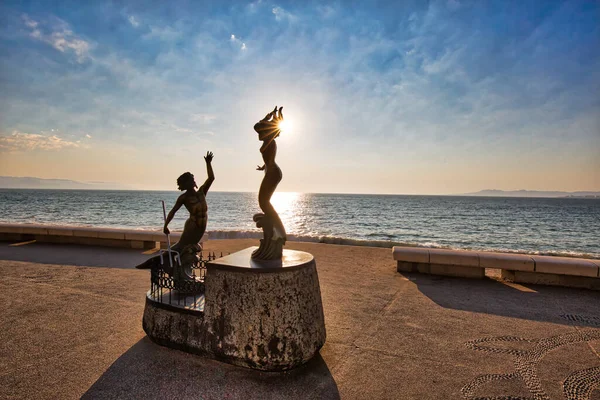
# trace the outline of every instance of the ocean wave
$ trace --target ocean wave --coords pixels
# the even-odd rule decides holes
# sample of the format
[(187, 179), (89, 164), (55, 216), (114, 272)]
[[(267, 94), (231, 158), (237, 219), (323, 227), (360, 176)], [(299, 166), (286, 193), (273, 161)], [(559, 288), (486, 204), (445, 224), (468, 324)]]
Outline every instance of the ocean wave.
[[(373, 239), (350, 238), (341, 236), (322, 235), (316, 234), (288, 234), (288, 241), (318, 243), (340, 245), (391, 248), (395, 246), (433, 248), (456, 250), (465, 250), (510, 253), (517, 254), (540, 255), (557, 256), (579, 258), (600, 259), (600, 253), (584, 252), (565, 250), (530, 250), (488, 246), (460, 246), (443, 244), (433, 241), (416, 242)], [(262, 230), (255, 230), (207, 230), (209, 240), (228, 239), (262, 239)], [(110, 228), (161, 232), (161, 226), (135, 226), (97, 225), (77, 223), (66, 223), (62, 224), (50, 223), (35, 223), (37, 225), (81, 227), (90, 228)], [(34, 223), (29, 223), (0, 221), (2, 223), (30, 225)], [(182, 230), (171, 230), (172, 233), (180, 233)], [(390, 237), (391, 235), (384, 235)]]
[[(386, 240), (355, 239), (351, 238), (334, 236), (320, 235), (302, 235), (288, 234), (288, 241), (318, 243), (340, 245), (360, 246), (390, 248), (395, 246), (408, 247), (416, 247), (458, 250), (464, 250), (511, 253), (518, 254), (541, 255), (583, 258), (600, 258), (600, 254), (580, 252), (564, 250), (550, 250), (534, 251), (523, 249), (514, 249), (487, 247), (461, 247), (446, 245), (429, 241), (420, 243), (414, 242), (406, 242)], [(216, 230), (207, 232), (209, 239), (258, 239), (262, 238), (262, 231), (256, 231)]]

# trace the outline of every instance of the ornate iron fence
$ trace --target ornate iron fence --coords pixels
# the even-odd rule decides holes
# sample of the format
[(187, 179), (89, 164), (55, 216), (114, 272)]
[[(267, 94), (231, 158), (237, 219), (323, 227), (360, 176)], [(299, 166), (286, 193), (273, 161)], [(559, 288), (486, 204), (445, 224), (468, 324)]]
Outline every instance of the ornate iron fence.
[[(151, 285), (149, 296), (152, 300), (165, 304), (179, 306), (202, 311), (204, 302), (204, 282), (206, 274), (206, 264), (211, 261), (215, 260), (217, 256), (215, 252), (209, 252), (200, 251), (189, 269), (184, 271), (180, 261), (176, 256), (172, 256), (172, 264), (167, 261), (169, 256), (167, 251), (166, 259), (163, 259), (163, 264), (151, 269)], [(222, 257), (223, 253), (219, 256)]]

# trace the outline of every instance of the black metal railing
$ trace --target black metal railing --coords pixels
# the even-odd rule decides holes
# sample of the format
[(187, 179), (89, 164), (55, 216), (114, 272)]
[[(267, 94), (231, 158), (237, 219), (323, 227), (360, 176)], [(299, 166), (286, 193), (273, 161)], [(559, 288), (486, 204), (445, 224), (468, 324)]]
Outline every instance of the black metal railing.
[[(206, 264), (218, 258), (215, 252), (209, 252), (199, 251), (187, 273), (177, 269), (182, 269), (181, 260), (177, 260), (177, 257), (173, 257), (171, 264), (168, 260), (169, 252), (164, 253), (168, 255), (163, 259), (163, 264), (152, 268), (151, 273), (151, 285), (149, 296), (152, 300), (165, 304), (181, 306), (188, 308), (202, 310), (203, 308), (205, 286)], [(223, 253), (219, 256), (222, 257)]]

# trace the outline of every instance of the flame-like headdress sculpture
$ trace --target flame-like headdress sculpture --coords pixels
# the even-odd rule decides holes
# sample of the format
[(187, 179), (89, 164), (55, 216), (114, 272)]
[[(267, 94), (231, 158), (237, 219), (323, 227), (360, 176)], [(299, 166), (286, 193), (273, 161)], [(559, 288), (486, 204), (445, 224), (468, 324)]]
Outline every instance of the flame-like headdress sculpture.
[(279, 125), (283, 120), (282, 109), (284, 107), (277, 108), (277, 105), (274, 110), (266, 115), (263, 119), (254, 125), (254, 129), (259, 135), (259, 140), (263, 141), (268, 139), (271, 140), (277, 138), (281, 132)]

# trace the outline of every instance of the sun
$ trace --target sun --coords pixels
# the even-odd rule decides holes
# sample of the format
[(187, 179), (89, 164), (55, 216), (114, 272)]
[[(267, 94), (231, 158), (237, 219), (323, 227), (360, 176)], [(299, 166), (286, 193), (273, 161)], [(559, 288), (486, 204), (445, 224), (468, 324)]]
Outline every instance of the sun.
[(282, 133), (287, 134), (292, 133), (293, 131), (293, 124), (289, 119), (285, 119), (285, 120), (279, 122), (278, 125), (278, 126)]

